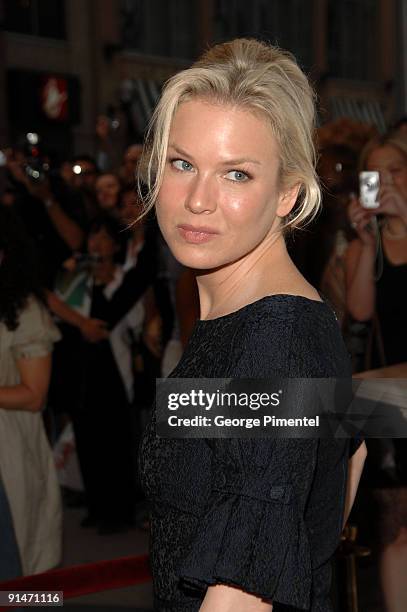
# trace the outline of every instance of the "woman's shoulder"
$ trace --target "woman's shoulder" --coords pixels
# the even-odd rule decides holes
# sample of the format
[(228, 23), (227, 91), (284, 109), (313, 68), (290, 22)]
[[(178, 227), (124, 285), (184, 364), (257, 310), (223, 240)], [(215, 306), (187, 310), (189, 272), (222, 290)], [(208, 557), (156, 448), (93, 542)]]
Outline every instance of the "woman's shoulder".
[(327, 324), (332, 325), (337, 325), (336, 317), (332, 309), (324, 300), (312, 299), (303, 295), (287, 294), (273, 294), (265, 297), (240, 309), (240, 323), (244, 329), (265, 334), (272, 332), (286, 338), (292, 335), (294, 328), (299, 325), (304, 325), (304, 331), (311, 331), (320, 328), (326, 329)]
[(31, 293), (28, 297), (24, 305), (19, 314), (19, 321), (20, 325), (22, 322), (27, 323), (37, 324), (44, 321), (48, 321), (49, 317), (49, 313), (45, 306), (38, 297)]
[(319, 377), (339, 375), (347, 375), (349, 369), (348, 354), (344, 345), (337, 319), (331, 307), (324, 301), (311, 299), (300, 295), (279, 294), (266, 297), (242, 309), (239, 319), (239, 349), (259, 368), (264, 376), (269, 368), (284, 372), (286, 376), (312, 376)]
[(59, 330), (55, 325), (47, 308), (36, 296), (30, 294), (24, 306), (19, 313), (18, 321), (18, 325), (15, 331), (15, 339), (17, 343), (40, 340), (44, 342), (55, 342), (59, 340), (61, 336)]

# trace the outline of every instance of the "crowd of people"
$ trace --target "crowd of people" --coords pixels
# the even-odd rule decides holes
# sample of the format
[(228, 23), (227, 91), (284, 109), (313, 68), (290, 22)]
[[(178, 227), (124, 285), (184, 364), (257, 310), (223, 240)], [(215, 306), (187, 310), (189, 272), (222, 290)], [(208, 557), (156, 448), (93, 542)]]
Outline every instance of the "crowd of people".
[[(46, 433), (52, 443), (67, 422), (72, 423), (85, 494), (86, 511), (81, 526), (96, 527), (101, 535), (125, 530), (134, 523), (135, 509), (143, 494), (137, 480), (136, 457), (145, 412), (153, 399), (155, 377), (166, 376), (176, 365), (199, 315), (194, 272), (175, 261), (159, 232), (153, 214), (142, 215), (142, 194), (137, 193), (135, 177), (142, 153), (142, 144), (133, 144), (124, 151), (118, 166), (102, 171), (93, 157), (85, 153), (63, 161), (55, 169), (40, 149), (15, 148), (5, 151), (4, 186), (0, 199), (0, 525), (8, 540), (0, 555), (0, 579), (41, 571), (59, 563), (61, 514), (58, 486)], [(383, 137), (367, 131), (363, 143), (326, 142), (320, 144), (319, 173), (323, 188), (323, 211), (294, 242), (288, 239), (289, 251), (301, 271), (332, 305), (347, 341), (355, 371), (407, 362), (406, 296), (400, 288), (407, 282), (407, 122), (402, 121)], [(405, 451), (395, 442), (374, 453), (376, 464), (370, 469), (370, 479), (380, 478), (393, 489), (406, 485)], [(358, 171), (375, 169), (381, 174), (377, 208), (363, 209), (358, 194)], [(395, 538), (407, 527), (406, 513), (399, 512)], [(47, 403), (45, 422), (40, 414)], [(27, 541), (36, 532), (35, 544)]]
[[(160, 235), (151, 215), (138, 220), (141, 209), (135, 186), (135, 174), (142, 146), (133, 144), (124, 151), (122, 162), (117, 171), (99, 172), (94, 158), (82, 154), (53, 168), (44, 151), (26, 146), (6, 151), (5, 186), (1, 196), (0, 334), (1, 338), (0, 418), (1, 422), (0, 480), (1, 518), (8, 544), (0, 554), (0, 579), (41, 571), (57, 564), (60, 558), (61, 538), (61, 507), (58, 483), (50, 447), (69, 422), (73, 428), (84, 493), (65, 497), (68, 503), (87, 506), (81, 525), (85, 528), (95, 526), (101, 535), (127, 530), (135, 521), (135, 503), (143, 498), (137, 479), (136, 454), (145, 411), (152, 401), (156, 378), (174, 367), (182, 351), (181, 331), (176, 318), (177, 284), (184, 272), (171, 255)], [(192, 276), (186, 274), (186, 282), (192, 286)]]

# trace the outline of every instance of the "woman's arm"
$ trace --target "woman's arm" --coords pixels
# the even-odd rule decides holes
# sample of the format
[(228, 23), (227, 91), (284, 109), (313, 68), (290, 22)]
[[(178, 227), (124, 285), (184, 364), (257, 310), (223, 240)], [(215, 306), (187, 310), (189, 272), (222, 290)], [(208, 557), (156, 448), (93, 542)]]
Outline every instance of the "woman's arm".
[(32, 412), (36, 412), (41, 410), (45, 402), (49, 386), (51, 371), (51, 353), (44, 356), (29, 358), (22, 358), (16, 360), (18, 370), (21, 382), (14, 386), (0, 387), (0, 408), (8, 410), (22, 410)]
[(363, 468), (367, 455), (367, 450), (365, 442), (363, 442), (356, 452), (352, 456), (349, 460), (347, 490), (346, 494), (344, 514), (344, 521), (343, 526), (345, 526), (351, 511), (356, 495)]
[(217, 584), (208, 588), (199, 612), (272, 612), (273, 608), (272, 604), (252, 594), (246, 592), (236, 587), (222, 584)]
[(43, 204), (51, 222), (59, 236), (72, 251), (77, 251), (81, 249), (85, 238), (85, 233), (76, 221), (69, 217), (57, 200), (52, 192), (48, 181), (37, 184), (27, 180), (26, 185), (31, 195), (39, 199)]
[(375, 291), (374, 269), (376, 256), (376, 236), (372, 229), (372, 225), (375, 221), (373, 212), (363, 208), (356, 197), (351, 197), (347, 212), (349, 220), (357, 235), (357, 239), (351, 242), (345, 254), (345, 272), (347, 309), (353, 318), (359, 321), (365, 321), (371, 319), (374, 313), (376, 296)]
[(106, 324), (103, 320), (89, 318), (82, 315), (64, 302), (54, 293), (48, 290), (46, 294), (47, 304), (50, 310), (65, 322), (79, 329), (87, 341), (92, 342), (97, 342), (108, 337), (109, 333), (106, 328)]
[(367, 321), (373, 317), (375, 306), (375, 297), (376, 293), (374, 277), (374, 268), (376, 252), (374, 244), (367, 244), (363, 243), (359, 240), (355, 240), (349, 246), (345, 256), (346, 280), (346, 298), (347, 308), (352, 317), (359, 321)]

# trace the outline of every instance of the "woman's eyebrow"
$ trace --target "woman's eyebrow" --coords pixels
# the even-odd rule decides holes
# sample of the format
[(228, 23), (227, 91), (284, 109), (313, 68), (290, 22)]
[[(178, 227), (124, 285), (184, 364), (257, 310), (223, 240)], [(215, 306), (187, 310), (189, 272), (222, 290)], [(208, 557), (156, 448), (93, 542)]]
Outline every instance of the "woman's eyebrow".
[[(262, 165), (260, 161), (249, 157), (240, 157), (242, 158), (237, 158), (221, 160), (219, 164), (225, 166), (234, 165), (238, 165), (244, 163), (250, 163), (258, 165)], [(168, 148), (170, 148), (176, 152), (176, 153), (186, 157), (189, 159), (193, 160), (193, 156), (184, 150), (180, 147), (174, 144), (169, 144)]]
[(261, 162), (252, 158), (242, 157), (243, 158), (228, 159), (224, 161), (221, 162), (222, 165), (238, 165), (244, 163), (253, 163), (251, 164), (261, 165)]
[(169, 143), (168, 148), (173, 150), (180, 155), (181, 155), (193, 160), (193, 156), (188, 153), (180, 147), (174, 144)]

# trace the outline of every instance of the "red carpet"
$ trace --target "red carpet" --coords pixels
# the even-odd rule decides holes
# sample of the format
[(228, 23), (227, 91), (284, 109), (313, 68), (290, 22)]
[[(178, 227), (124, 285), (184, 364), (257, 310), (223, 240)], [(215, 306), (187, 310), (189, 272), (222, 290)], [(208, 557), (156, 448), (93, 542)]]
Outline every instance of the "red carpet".
[[(38, 591), (63, 591), (65, 599), (102, 591), (130, 586), (137, 584), (149, 582), (151, 578), (148, 555), (133, 556), (57, 569), (40, 574), (19, 578), (15, 580), (0, 583), (0, 591), (23, 591), (27, 592)], [(0, 606), (0, 610), (9, 611), (10, 607)]]

